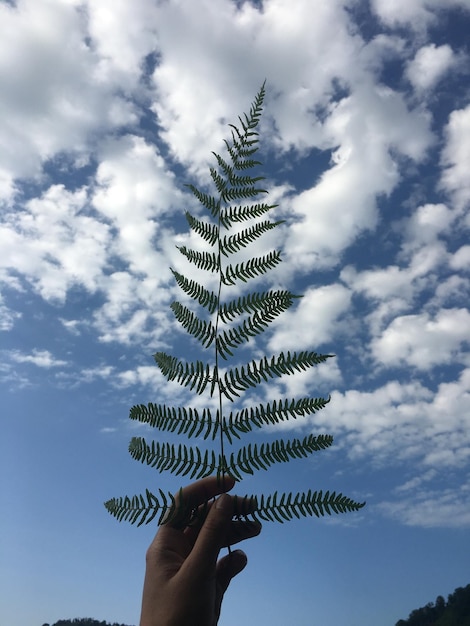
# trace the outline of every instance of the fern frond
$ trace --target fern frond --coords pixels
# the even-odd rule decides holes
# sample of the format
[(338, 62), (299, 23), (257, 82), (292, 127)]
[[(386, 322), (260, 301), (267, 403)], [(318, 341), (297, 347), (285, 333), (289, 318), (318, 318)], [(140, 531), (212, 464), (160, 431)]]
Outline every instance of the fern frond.
[[(365, 502), (359, 503), (340, 493), (308, 490), (308, 492), (294, 495), (290, 493), (279, 496), (277, 492), (267, 497), (263, 495), (261, 497), (251, 496), (256, 502), (252, 516), (256, 520), (284, 522), (296, 518), (305, 517), (314, 515), (318, 517), (333, 513), (343, 513), (357, 511), (365, 506)], [(248, 496), (241, 499), (242, 503)]]
[(208, 209), (213, 217), (217, 219), (220, 209), (220, 200), (221, 199), (217, 200), (212, 196), (200, 191), (198, 188), (191, 184), (187, 184), (186, 187), (188, 187), (201, 204)]
[(275, 222), (266, 220), (256, 224), (249, 228), (229, 237), (225, 236), (221, 242), (220, 248), (223, 255), (227, 257), (241, 250), (270, 230), (275, 228), (286, 221), (282, 220)]
[(216, 341), (217, 351), (225, 360), (228, 355), (234, 356), (231, 350), (247, 342), (252, 338), (257, 336), (266, 330), (276, 317), (290, 307), (291, 303), (288, 299), (280, 302), (277, 302), (275, 306), (265, 308), (260, 311), (256, 311), (240, 324), (233, 328), (219, 331)]
[(219, 231), (217, 225), (200, 220), (191, 215), (187, 210), (185, 214), (188, 223), (191, 229), (201, 236), (204, 240), (208, 242), (210, 246), (214, 246), (218, 240)]
[[(308, 492), (295, 494), (289, 493), (254, 496), (235, 497), (234, 510), (234, 517), (243, 520), (270, 521), (285, 522), (296, 518), (337, 514), (358, 511), (365, 506), (365, 502), (359, 503), (340, 493), (308, 490)], [(137, 522), (138, 526), (150, 523), (160, 513), (158, 524), (161, 524), (167, 511), (184, 507), (184, 502), (178, 506), (174, 497), (170, 493), (166, 494), (159, 488), (160, 499), (147, 489), (145, 497), (141, 495), (130, 497), (113, 498), (105, 503), (106, 509), (120, 521), (126, 520), (132, 524)]]
[[(257, 166), (262, 164), (261, 162), (253, 159), (245, 158), (240, 158), (241, 155), (239, 153), (226, 139), (224, 142), (231, 158), (232, 163), (235, 170), (241, 171), (245, 171), (253, 168)], [(250, 152), (253, 154), (258, 150), (256, 148)]]
[(210, 174), (219, 194), (221, 194), (222, 199), (224, 199), (224, 194), (226, 189), (228, 185), (228, 181), (221, 176), (215, 169), (211, 167), (210, 170)]
[(269, 205), (265, 203), (259, 203), (257, 204), (242, 206), (232, 206), (230, 205), (220, 210), (220, 219), (221, 223), (226, 229), (230, 229), (232, 224), (261, 217), (274, 208), (279, 205)]
[(218, 272), (220, 268), (219, 265), (219, 260), (217, 254), (213, 253), (195, 251), (184, 246), (177, 246), (177, 249), (187, 258), (189, 262), (195, 265), (200, 269), (211, 272)]
[(197, 301), (202, 306), (208, 310), (210, 314), (214, 313), (217, 308), (219, 300), (217, 295), (214, 292), (210, 291), (195, 281), (188, 279), (183, 275), (170, 268), (171, 272), (172, 272), (179, 287), (193, 299)]
[(254, 361), (239, 368), (235, 367), (227, 371), (219, 382), (222, 391), (226, 397), (232, 400), (234, 396), (239, 396), (241, 392), (255, 387), (263, 382), (267, 382), (271, 378), (279, 377), (286, 374), (289, 375), (295, 373), (295, 371), (304, 371), (315, 365), (325, 362), (325, 361), (333, 355), (322, 355), (315, 352), (309, 352), (306, 351), (298, 353), (282, 353), (269, 359), (265, 357), (258, 362)]
[[(277, 266), (281, 259), (279, 251), (272, 251), (260, 257), (245, 255), (246, 261), (231, 264), (222, 259), (239, 253), (282, 222), (269, 220), (266, 214), (277, 206), (258, 201), (259, 195), (268, 192), (259, 185), (266, 178), (250, 170), (261, 163), (254, 158), (259, 148), (258, 127), (266, 88), (264, 83), (247, 113), (237, 119), (239, 123), (230, 125), (231, 141), (225, 141), (228, 155), (225, 159), (215, 153), (216, 165), (209, 170), (217, 198), (190, 184), (186, 186), (209, 214), (201, 220), (186, 210), (185, 216), (191, 230), (202, 238), (207, 251), (198, 251), (182, 246), (178, 248), (187, 261), (201, 270), (216, 274), (217, 289), (213, 291), (171, 269), (179, 288), (209, 313), (204, 320), (182, 302), (173, 302), (170, 307), (183, 328), (206, 348), (213, 346), (212, 360), (188, 362), (163, 352), (154, 353), (154, 359), (164, 377), (199, 394), (217, 395), (219, 409), (213, 414), (208, 407), (201, 411), (190, 407), (174, 407), (161, 404), (136, 405), (130, 411), (130, 418), (172, 434), (216, 440), (220, 436), (219, 449), (201, 451), (199, 447), (146, 440), (141, 437), (133, 437), (128, 449), (133, 458), (156, 469), (194, 478), (200, 478), (216, 473), (219, 478), (229, 475), (239, 479), (244, 475), (267, 469), (276, 463), (285, 463), (329, 447), (334, 439), (329, 435), (308, 435), (302, 439), (280, 439), (267, 443), (249, 443), (226, 457), (223, 443), (229, 443), (254, 429), (309, 415), (324, 408), (331, 398), (308, 398), (275, 400), (225, 414), (224, 397), (231, 402), (242, 393), (278, 377), (304, 371), (325, 361), (333, 355), (306, 351), (282, 353), (223, 370), (219, 369), (221, 359), (227, 359), (236, 349), (265, 331), (282, 312), (286, 311), (297, 297), (288, 290), (275, 290), (259, 293), (249, 293), (231, 300), (225, 300), (225, 288), (255, 279)], [(365, 505), (335, 492), (311, 491), (304, 493), (275, 493), (268, 496), (235, 498), (235, 519), (283, 522), (294, 518), (357, 511)], [(209, 507), (207, 501), (205, 509), (182, 501), (182, 489), (176, 498), (159, 490), (157, 497), (147, 489), (144, 495), (112, 499), (105, 503), (108, 511), (118, 519), (140, 524), (151, 522), (159, 514), (159, 524), (169, 521), (179, 529), (196, 522), (200, 524)], [(250, 221), (248, 225), (230, 231), (235, 225)], [(249, 200), (245, 206), (233, 206), (243, 199)], [(228, 231), (221, 236), (221, 227)]]
[[(232, 129), (232, 147), (237, 158), (237, 162), (240, 159), (244, 160), (248, 160), (252, 156), (258, 151), (258, 147), (251, 147), (258, 143), (257, 140), (248, 141), (243, 139), (239, 132), (235, 133)], [(232, 125), (228, 125), (235, 129), (237, 128)], [(239, 135), (237, 140), (236, 134)]]
[(201, 320), (189, 309), (184, 305), (176, 301), (170, 305), (170, 306), (176, 318), (187, 332), (199, 340), (204, 347), (209, 347), (215, 339), (216, 334), (216, 330), (212, 323)]
[(257, 444), (245, 446), (240, 449), (237, 454), (233, 453), (231, 454), (228, 466), (228, 472), (241, 481), (243, 473), (252, 474), (257, 470), (261, 469), (266, 470), (275, 463), (282, 462), (288, 462), (292, 459), (306, 457), (314, 452), (328, 448), (333, 443), (333, 437), (329, 435), (308, 435), (303, 440), (293, 439), (289, 441), (277, 440), (270, 444), (263, 443), (258, 448)]
[(136, 405), (131, 408), (129, 418), (148, 425), (161, 431), (174, 432), (179, 435), (184, 433), (188, 438), (201, 436), (205, 439), (210, 438), (215, 439), (219, 429), (220, 423), (218, 416), (218, 411), (216, 417), (212, 416), (210, 409), (206, 408), (200, 413), (196, 408), (186, 407), (171, 407), (159, 404), (150, 403), (147, 405)]
[(209, 382), (211, 382), (211, 394), (217, 379), (216, 374), (216, 370), (212, 371), (208, 363), (197, 361), (193, 363), (187, 363), (163, 352), (158, 352), (154, 354), (154, 358), (162, 374), (170, 381), (176, 380), (182, 386), (188, 386), (199, 394), (203, 393)]
[(118, 521), (127, 521), (133, 524), (137, 522), (138, 526), (149, 523), (160, 513), (158, 524), (161, 524), (166, 511), (171, 508), (175, 508), (175, 499), (170, 493), (166, 494), (159, 488), (160, 499), (146, 488), (146, 498), (142, 495), (136, 495), (131, 498), (127, 496), (117, 498), (113, 498), (105, 502), (105, 506), (109, 513), (115, 517)]
[(326, 398), (321, 397), (317, 398), (309, 398), (292, 399), (292, 400), (285, 399), (264, 404), (260, 404), (256, 407), (245, 408), (230, 414), (226, 422), (227, 429), (231, 431), (249, 432), (254, 428), (261, 428), (266, 425), (273, 425), (286, 420), (310, 415), (324, 408), (330, 401), (330, 397)]
[(253, 198), (262, 193), (269, 193), (265, 189), (254, 187), (232, 187), (222, 190), (221, 197), (224, 202), (230, 202), (236, 200)]
[(177, 446), (167, 443), (161, 443), (153, 441), (149, 444), (142, 437), (133, 437), (130, 442), (129, 447), (129, 452), (133, 459), (150, 466), (160, 472), (167, 471), (184, 476), (188, 475), (192, 478), (201, 478), (210, 475), (217, 469), (218, 461), (217, 457), (213, 451), (206, 450), (203, 454), (198, 447), (192, 447), (181, 444)]
[(248, 294), (237, 299), (220, 305), (219, 314), (222, 321), (227, 323), (244, 314), (258, 311), (262, 311), (268, 314), (273, 310), (281, 312), (288, 309), (293, 304), (293, 300), (302, 297), (293, 294), (287, 290), (271, 290), (267, 292)]
[[(234, 173), (234, 169), (237, 169), (233, 166), (230, 166), (221, 156), (214, 152), (213, 153), (217, 161), (219, 166), (225, 175), (228, 182), (231, 186), (241, 186), (254, 185), (261, 180), (265, 180), (264, 176), (253, 177), (251, 176), (240, 176)], [(261, 164), (260, 162), (252, 161), (253, 164)]]
[(221, 270), (221, 278), (224, 285), (235, 285), (238, 279), (244, 282), (263, 274), (277, 266), (281, 261), (280, 252), (276, 250), (270, 252), (262, 257), (256, 257), (246, 262), (240, 263), (234, 266), (228, 265), (225, 269), (225, 271)]

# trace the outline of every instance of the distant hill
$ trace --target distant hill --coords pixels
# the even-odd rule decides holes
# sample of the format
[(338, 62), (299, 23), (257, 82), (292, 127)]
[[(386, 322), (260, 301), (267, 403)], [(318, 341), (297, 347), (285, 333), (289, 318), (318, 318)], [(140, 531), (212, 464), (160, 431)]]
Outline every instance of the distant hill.
[(438, 596), (435, 603), (430, 602), (426, 606), (412, 611), (407, 620), (399, 620), (394, 626), (470, 626), (470, 584), (463, 588), (461, 586), (448, 596), (447, 603), (442, 596)]
[(119, 624), (116, 622), (113, 624), (106, 622), (97, 620), (90, 617), (77, 617), (74, 619), (61, 619), (54, 624), (44, 624), (41, 626), (129, 626), (126, 624)]

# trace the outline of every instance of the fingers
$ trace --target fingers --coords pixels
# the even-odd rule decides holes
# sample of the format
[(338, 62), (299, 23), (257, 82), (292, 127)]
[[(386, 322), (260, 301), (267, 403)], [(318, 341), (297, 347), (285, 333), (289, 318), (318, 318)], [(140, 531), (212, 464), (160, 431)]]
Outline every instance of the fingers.
[[(242, 520), (232, 521), (232, 517), (238, 509), (236, 497), (222, 494), (210, 507), (206, 518), (203, 523), (195, 540), (188, 564), (188, 568), (202, 569), (207, 572), (215, 566), (220, 549), (224, 546), (228, 546), (258, 535), (261, 529), (261, 523)], [(248, 501), (244, 508), (247, 514), (252, 505)]]
[(256, 536), (260, 534), (262, 526), (259, 522), (242, 520), (240, 521), (232, 521), (227, 534), (227, 543), (223, 545), (233, 545), (237, 543)]
[(186, 563), (188, 568), (196, 571), (200, 571), (203, 575), (207, 575), (215, 566), (218, 556), (220, 550), (223, 545), (227, 545), (227, 539), (230, 529), (233, 512), (233, 502), (231, 497), (226, 494), (222, 494), (211, 507), (197, 537), (190, 556)]
[(225, 592), (231, 580), (244, 569), (247, 563), (247, 558), (245, 553), (241, 550), (236, 550), (220, 559), (218, 563), (216, 572), (217, 576), (217, 581), (223, 593)]
[(220, 614), (220, 610), (224, 594), (228, 587), (232, 579), (244, 569), (247, 563), (247, 558), (244, 552), (240, 550), (236, 550), (225, 556), (217, 563), (216, 574), (217, 583), (216, 594), (216, 606), (217, 618)]
[(195, 482), (181, 489), (175, 496), (175, 506), (168, 511), (167, 515), (161, 524), (168, 524), (175, 528), (183, 528), (190, 520), (191, 512), (197, 509), (199, 506), (204, 505), (210, 500), (218, 495), (226, 492), (233, 488), (235, 481), (231, 476), (224, 476), (220, 478), (215, 476), (210, 476)]

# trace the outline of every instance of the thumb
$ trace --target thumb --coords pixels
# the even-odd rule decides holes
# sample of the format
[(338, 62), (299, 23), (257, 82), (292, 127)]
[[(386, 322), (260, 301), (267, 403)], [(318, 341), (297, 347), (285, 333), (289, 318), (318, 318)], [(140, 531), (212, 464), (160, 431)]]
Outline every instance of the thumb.
[(223, 597), (232, 579), (244, 569), (247, 563), (247, 558), (245, 554), (242, 550), (235, 550), (221, 559), (217, 564), (216, 575), (217, 582), (216, 589), (216, 614), (218, 619), (220, 614)]
[(233, 514), (233, 502), (231, 497), (226, 494), (222, 494), (211, 507), (197, 538), (192, 551), (186, 562), (189, 568), (193, 568), (201, 573), (211, 571), (215, 567), (220, 549), (227, 543), (227, 535), (231, 522)]

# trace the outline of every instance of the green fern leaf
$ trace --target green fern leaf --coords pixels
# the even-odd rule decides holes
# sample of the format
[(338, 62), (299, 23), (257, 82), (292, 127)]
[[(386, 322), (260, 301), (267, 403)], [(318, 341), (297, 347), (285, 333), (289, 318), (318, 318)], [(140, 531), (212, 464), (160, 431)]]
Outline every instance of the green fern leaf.
[(240, 297), (235, 300), (220, 305), (219, 313), (221, 319), (224, 323), (228, 323), (238, 317), (247, 313), (253, 313), (260, 310), (263, 314), (269, 315), (274, 312), (276, 315), (292, 306), (294, 300), (303, 296), (297, 296), (286, 290), (271, 290), (271, 291), (259, 293), (253, 293)]
[(185, 214), (188, 223), (191, 229), (201, 236), (204, 240), (208, 242), (210, 246), (214, 246), (218, 240), (218, 235), (219, 231), (216, 225), (199, 220), (186, 211)]
[(184, 246), (177, 246), (177, 249), (187, 258), (189, 262), (195, 265), (200, 269), (214, 273), (219, 271), (219, 261), (218, 256), (214, 253), (203, 252), (195, 251)]
[[(331, 355), (307, 351), (282, 353), (219, 371), (219, 357), (226, 360), (239, 347), (266, 330), (280, 314), (288, 309), (297, 297), (287, 290), (274, 290), (258, 293), (250, 293), (222, 302), (221, 295), (225, 289), (258, 278), (277, 266), (281, 259), (278, 250), (235, 264), (225, 264), (225, 259), (246, 249), (264, 234), (282, 223), (266, 219), (266, 214), (277, 206), (255, 201), (259, 194), (268, 193), (258, 185), (265, 178), (250, 171), (261, 163), (255, 158), (259, 142), (257, 129), (261, 116), (266, 87), (263, 83), (248, 113), (239, 118), (239, 125), (230, 125), (231, 142), (225, 141), (229, 160), (214, 153), (218, 169), (210, 167), (210, 175), (218, 197), (205, 193), (193, 185), (187, 185), (193, 195), (208, 212), (209, 218), (198, 219), (186, 210), (188, 225), (213, 251), (198, 251), (182, 246), (178, 248), (187, 261), (201, 270), (217, 274), (218, 288), (213, 291), (171, 269), (179, 288), (213, 316), (208, 322), (180, 302), (173, 302), (170, 307), (183, 328), (206, 348), (214, 346), (213, 365), (202, 361), (188, 362), (159, 351), (153, 356), (164, 378), (200, 394), (207, 391), (211, 397), (218, 395), (219, 407), (214, 416), (208, 408), (201, 412), (192, 407), (171, 407), (160, 404), (139, 405), (132, 407), (129, 417), (159, 430), (189, 437), (220, 438), (220, 453), (210, 450), (201, 451), (199, 447), (165, 442), (146, 442), (144, 438), (134, 437), (128, 449), (133, 458), (158, 470), (198, 478), (215, 473), (223, 479), (227, 474), (239, 479), (244, 475), (267, 469), (276, 463), (288, 462), (329, 447), (334, 439), (329, 435), (309, 435), (301, 439), (279, 439), (269, 443), (244, 445), (226, 459), (223, 442), (230, 443), (257, 428), (307, 416), (325, 407), (331, 398), (308, 398), (275, 400), (224, 414), (223, 396), (232, 402), (239, 395), (275, 378), (304, 371), (327, 360)], [(282, 522), (303, 516), (314, 516), (360, 510), (364, 505), (335, 492), (309, 491), (301, 493), (238, 498), (234, 517)], [(140, 524), (149, 523), (159, 514), (159, 523), (170, 518), (182, 528), (206, 513), (189, 510), (182, 501), (160, 491), (157, 497), (147, 489), (145, 495), (110, 499), (105, 506), (117, 519)], [(233, 226), (250, 221), (254, 222), (238, 232), (230, 232)], [(233, 206), (242, 199), (251, 201), (243, 206)], [(221, 228), (229, 232), (221, 236)]]
[(277, 305), (270, 308), (267, 307), (261, 311), (257, 311), (237, 326), (220, 332), (216, 343), (218, 352), (225, 360), (228, 355), (234, 356), (232, 350), (241, 345), (265, 331), (278, 315), (285, 311), (290, 305), (289, 299), (282, 302), (277, 301)]
[(252, 517), (257, 520), (282, 522), (291, 520), (295, 517), (318, 516), (331, 515), (331, 512), (338, 513), (343, 513), (357, 511), (364, 507), (366, 503), (359, 503), (347, 497), (340, 493), (309, 490), (307, 493), (287, 494), (282, 494), (279, 499), (277, 492), (271, 495), (258, 498), (251, 496), (249, 498), (256, 501)]
[(154, 354), (154, 358), (162, 374), (170, 381), (176, 380), (181, 386), (188, 386), (199, 394), (203, 393), (209, 382), (211, 382), (211, 394), (217, 379), (215, 367), (212, 372), (209, 364), (198, 361), (194, 363), (188, 363), (180, 360), (176, 357), (167, 354), (163, 352), (158, 352)]
[(175, 498), (170, 494), (166, 495), (163, 491), (159, 489), (160, 496), (160, 500), (152, 493), (147, 489), (145, 498), (141, 495), (137, 495), (130, 498), (128, 496), (117, 498), (113, 498), (105, 502), (105, 506), (109, 513), (115, 517), (119, 521), (128, 521), (132, 524), (137, 523), (138, 526), (152, 522), (155, 517), (160, 513), (158, 524), (161, 524), (166, 512), (170, 509), (176, 508)]
[(202, 205), (208, 209), (213, 217), (216, 218), (218, 217), (220, 209), (220, 199), (216, 200), (214, 197), (202, 192), (192, 184), (188, 184), (187, 186)]
[(213, 292), (207, 289), (193, 280), (189, 280), (183, 275), (170, 268), (171, 272), (172, 272), (179, 287), (193, 299), (197, 301), (202, 306), (208, 310), (211, 314), (215, 312), (217, 308), (219, 300), (217, 295)]
[[(235, 510), (234, 514), (235, 518), (246, 520), (286, 522), (295, 518), (330, 515), (332, 512), (337, 514), (358, 511), (364, 507), (365, 503), (356, 502), (340, 493), (309, 490), (305, 493), (284, 493), (279, 496), (277, 492), (270, 495), (235, 497)], [(137, 522), (138, 526), (150, 523), (160, 513), (158, 523), (161, 524), (171, 511), (182, 511), (182, 516), (191, 514), (184, 509), (184, 502), (177, 505), (174, 497), (159, 490), (160, 499), (147, 489), (145, 498), (141, 495), (130, 497), (113, 498), (105, 503), (107, 510), (120, 521), (125, 520), (133, 524)], [(187, 525), (188, 521), (183, 519), (183, 525)]]
[(202, 436), (205, 440), (209, 437), (215, 439), (220, 426), (220, 420), (217, 412), (217, 416), (212, 416), (210, 409), (206, 408), (200, 413), (196, 408), (186, 407), (169, 407), (165, 405), (150, 403), (147, 405), (140, 404), (132, 407), (129, 415), (130, 419), (135, 420), (148, 425), (161, 431), (174, 432), (179, 435), (184, 433), (188, 438)]
[(229, 415), (227, 422), (227, 428), (231, 431), (249, 432), (255, 428), (261, 428), (266, 425), (273, 425), (286, 420), (310, 415), (324, 408), (330, 401), (330, 397), (326, 398), (312, 398), (308, 398), (294, 399), (290, 400), (286, 399), (264, 404), (260, 404), (256, 407), (248, 407)]
[(228, 181), (223, 178), (214, 168), (210, 168), (210, 173), (218, 192), (221, 194), (222, 201), (224, 198), (224, 194), (228, 185)]
[(262, 193), (268, 193), (267, 190), (255, 187), (232, 187), (222, 190), (221, 197), (224, 202), (230, 202), (236, 200), (253, 198)]
[(201, 320), (191, 311), (184, 305), (178, 302), (173, 302), (170, 306), (176, 318), (187, 332), (199, 340), (204, 347), (209, 347), (215, 339), (216, 334), (216, 330), (212, 323)]
[[(253, 159), (245, 158), (241, 158), (237, 150), (235, 150), (233, 145), (226, 140), (224, 140), (225, 145), (230, 156), (234, 169), (240, 171), (246, 171), (251, 169), (261, 164), (261, 162)], [(256, 149), (251, 151), (254, 153), (257, 151)]]
[(227, 229), (231, 228), (232, 224), (254, 219), (261, 217), (274, 208), (279, 205), (271, 205), (264, 203), (255, 204), (244, 206), (232, 206), (230, 205), (220, 210), (220, 220), (222, 225)]
[(265, 221), (258, 223), (247, 229), (228, 237), (224, 237), (221, 243), (221, 251), (223, 255), (227, 257), (231, 254), (235, 253), (246, 247), (267, 232), (275, 228), (284, 222), (284, 220), (273, 222), (266, 220)]
[(255, 185), (258, 181), (266, 179), (262, 176), (257, 177), (247, 176), (240, 176), (235, 174), (234, 170), (245, 170), (250, 169), (256, 165), (261, 165), (260, 162), (252, 160), (246, 160), (242, 162), (242, 168), (237, 159), (237, 155), (228, 142), (224, 141), (227, 147), (232, 160), (233, 165), (231, 166), (219, 155), (214, 152), (213, 153), (217, 161), (220, 168), (226, 177), (230, 185), (234, 186), (245, 185)]
[(186, 476), (187, 474), (191, 478), (201, 478), (209, 475), (215, 472), (218, 465), (216, 456), (214, 452), (207, 450), (202, 454), (198, 447), (192, 447), (181, 444), (177, 446), (167, 443), (161, 443), (153, 441), (149, 444), (142, 437), (133, 437), (129, 445), (129, 451), (133, 459), (150, 466), (161, 472), (168, 471), (178, 475)]
[(279, 251), (272, 251), (262, 257), (256, 257), (246, 262), (240, 263), (235, 266), (229, 265), (225, 268), (225, 271), (221, 271), (221, 279), (224, 285), (235, 285), (238, 280), (245, 282), (263, 274), (272, 269), (281, 262), (280, 253)]
[(280, 462), (288, 462), (295, 458), (306, 457), (316, 451), (325, 449), (331, 445), (333, 441), (333, 437), (329, 435), (308, 435), (303, 440), (295, 439), (289, 441), (277, 440), (270, 444), (263, 443), (258, 448), (257, 444), (245, 446), (240, 449), (236, 455), (233, 452), (230, 457), (228, 470), (231, 475), (240, 480), (242, 479), (241, 473), (251, 474), (260, 469), (267, 470), (272, 464)]
[(224, 395), (231, 400), (235, 396), (239, 396), (241, 392), (255, 387), (271, 378), (279, 377), (286, 374), (289, 375), (299, 371), (304, 371), (313, 366), (324, 362), (333, 355), (322, 355), (315, 352), (308, 352), (292, 353), (288, 352), (285, 356), (284, 352), (277, 356), (273, 356), (270, 360), (266, 357), (257, 362), (253, 360), (250, 363), (240, 367), (233, 368), (227, 371), (220, 382)]

